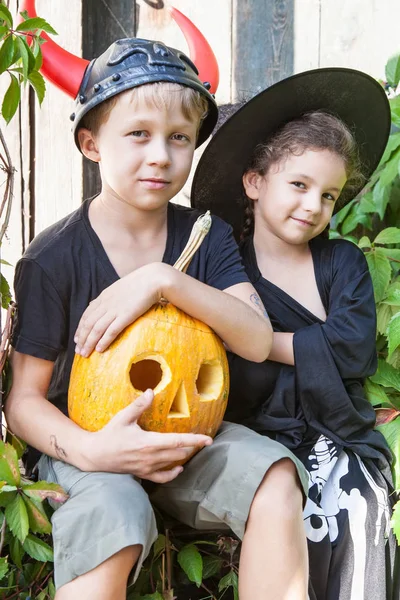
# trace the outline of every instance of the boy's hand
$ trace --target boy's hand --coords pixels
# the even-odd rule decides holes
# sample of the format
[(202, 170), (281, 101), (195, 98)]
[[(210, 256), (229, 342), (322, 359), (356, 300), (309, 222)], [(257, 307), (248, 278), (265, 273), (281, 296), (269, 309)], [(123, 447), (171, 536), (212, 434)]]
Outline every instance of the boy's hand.
[(161, 263), (151, 263), (140, 268), (120, 279), (108, 287), (94, 300), (90, 304), (83, 314), (74, 337), (76, 345), (75, 353), (88, 357), (94, 349), (100, 352), (105, 350), (123, 329), (132, 323), (152, 306), (161, 299), (162, 283), (168, 273), (174, 267)]
[(162, 470), (172, 463), (184, 460), (193, 453), (194, 448), (200, 449), (207, 445), (211, 445), (212, 440), (209, 436), (197, 434), (165, 433), (148, 432), (141, 429), (137, 422), (142, 413), (150, 406), (154, 396), (152, 390), (147, 390), (144, 394), (127, 407), (121, 411), (100, 431), (90, 434), (89, 446), (86, 450), (89, 467), (85, 465), (85, 470), (121, 473), (129, 473), (143, 479), (158, 483), (165, 483), (172, 480), (183, 471), (183, 467), (179, 466), (169, 470)]

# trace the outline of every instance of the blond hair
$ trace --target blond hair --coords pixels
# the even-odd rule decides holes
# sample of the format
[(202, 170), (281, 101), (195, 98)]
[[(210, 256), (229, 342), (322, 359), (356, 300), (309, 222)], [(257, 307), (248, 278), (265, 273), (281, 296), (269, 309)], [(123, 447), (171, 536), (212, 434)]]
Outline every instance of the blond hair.
[[(173, 108), (179, 101), (179, 105), (185, 118), (192, 121), (198, 120), (198, 131), (208, 112), (208, 101), (201, 93), (191, 88), (176, 83), (168, 82), (157, 82), (142, 85), (128, 90), (122, 93), (131, 93), (134, 101), (155, 107), (160, 110)], [(120, 95), (120, 93), (108, 99), (91, 109), (82, 119), (79, 128), (85, 128), (89, 130), (94, 134), (97, 134), (101, 125), (107, 121), (111, 112), (115, 106)]]

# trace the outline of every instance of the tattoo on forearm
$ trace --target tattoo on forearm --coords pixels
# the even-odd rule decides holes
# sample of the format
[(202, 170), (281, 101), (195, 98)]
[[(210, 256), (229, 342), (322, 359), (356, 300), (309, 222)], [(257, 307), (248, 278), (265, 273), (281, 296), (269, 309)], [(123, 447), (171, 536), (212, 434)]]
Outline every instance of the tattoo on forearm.
[(258, 310), (265, 318), (269, 320), (269, 317), (267, 312), (261, 300), (257, 294), (253, 293), (250, 297), (251, 302), (256, 306)]
[(50, 438), (50, 442), (53, 447), (58, 458), (63, 461), (66, 457), (67, 459), (67, 454), (64, 449), (59, 446), (55, 435), (51, 435)]

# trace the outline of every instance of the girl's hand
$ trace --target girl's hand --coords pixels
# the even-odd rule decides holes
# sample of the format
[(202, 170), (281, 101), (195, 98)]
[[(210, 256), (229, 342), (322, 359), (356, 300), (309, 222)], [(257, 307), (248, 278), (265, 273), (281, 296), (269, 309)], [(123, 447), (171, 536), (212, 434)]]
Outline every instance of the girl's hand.
[(138, 269), (106, 288), (96, 299), (92, 301), (83, 314), (75, 334), (74, 340), (76, 344), (75, 353), (88, 357), (94, 349), (100, 352), (104, 351), (124, 328), (132, 323), (152, 306), (161, 299), (162, 284), (172, 267), (161, 263), (151, 263)]
[(144, 394), (127, 407), (118, 413), (104, 428), (97, 432), (89, 434), (89, 441), (86, 450), (87, 462), (83, 470), (94, 471), (101, 471), (117, 473), (129, 473), (142, 479), (146, 479), (158, 483), (165, 483), (172, 480), (183, 471), (183, 467), (179, 466), (168, 470), (163, 470), (172, 463), (187, 459), (194, 451), (212, 443), (212, 439), (208, 436), (198, 434), (162, 433), (148, 432), (141, 429), (137, 422), (143, 412), (150, 406), (154, 396), (152, 390), (147, 390)]

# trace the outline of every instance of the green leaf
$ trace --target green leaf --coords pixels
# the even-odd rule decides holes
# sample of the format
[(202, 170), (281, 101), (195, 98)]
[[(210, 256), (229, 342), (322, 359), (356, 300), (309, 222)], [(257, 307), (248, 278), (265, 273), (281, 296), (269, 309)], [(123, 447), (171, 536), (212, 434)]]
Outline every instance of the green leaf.
[(373, 197), (376, 208), (376, 211), (379, 215), (381, 220), (383, 219), (390, 197), (390, 186), (386, 186), (382, 185), (381, 181), (378, 181), (374, 188), (373, 193)]
[(5, 481), (8, 485), (12, 485), (19, 486), (21, 477), (19, 467), (17, 454), (15, 450), (11, 445), (4, 442), (0, 440), (0, 481)]
[(371, 246), (371, 242), (368, 236), (364, 236), (359, 240), (358, 245), (361, 248), (370, 248)]
[(12, 118), (15, 114), (19, 104), (20, 100), (20, 87), (17, 78), (12, 74), (10, 74), (11, 78), (11, 82), (9, 87), (5, 94), (1, 109), (2, 115), (7, 124), (11, 121)]
[(216, 575), (220, 572), (223, 565), (223, 561), (219, 556), (213, 555), (215, 556), (203, 556), (203, 580), (205, 580)]
[(239, 596), (238, 595), (238, 577), (235, 571), (232, 570), (227, 574), (220, 580), (218, 588), (220, 592), (232, 586), (234, 595), (234, 600), (238, 600)]
[(380, 248), (380, 252), (381, 252), (390, 259), (398, 261), (400, 261), (400, 249), (386, 248), (381, 247), (383, 248)]
[(54, 599), (56, 591), (55, 584), (54, 586), (53, 580), (54, 579), (50, 578), (48, 586), (48, 592), (50, 596), (51, 599)]
[(20, 32), (23, 31), (28, 31), (32, 32), (35, 30), (41, 30), (57, 35), (57, 33), (46, 21), (46, 20), (40, 17), (33, 17), (35, 18), (30, 18), (24, 21), (17, 26), (16, 31)]
[(156, 592), (152, 594), (147, 594), (138, 598), (138, 600), (163, 600), (163, 596), (158, 592)]
[(24, 80), (27, 80), (28, 74), (32, 72), (35, 68), (36, 59), (32, 52), (31, 48), (29, 46), (26, 41), (24, 37), (18, 37), (18, 44), (20, 51), (22, 62), (23, 68), (23, 72)]
[(1, 491), (0, 496), (0, 507), (7, 507), (15, 498), (17, 494), (17, 492), (5, 492)]
[(352, 201), (348, 203), (333, 216), (331, 222), (331, 227), (334, 229), (338, 227), (340, 223), (344, 220), (354, 205), (355, 201), (356, 200), (352, 200)]
[(16, 40), (17, 44), (18, 44), (22, 62), (23, 77), (25, 81), (26, 80), (28, 76), (29, 68), (29, 60), (28, 51), (24, 43), (22, 38), (18, 36)]
[(17, 537), (11, 536), (9, 544), (10, 555), (12, 560), (19, 569), (22, 569), (22, 558), (25, 553), (20, 542)]
[(394, 351), (400, 344), (400, 312), (393, 316), (389, 323), (387, 330), (388, 348), (388, 352), (389, 358)]
[(389, 100), (391, 112), (391, 115), (392, 123), (396, 125), (396, 126), (400, 126), (400, 96), (395, 96)]
[(42, 104), (45, 95), (46, 87), (45, 81), (43, 77), (38, 71), (33, 71), (29, 74), (28, 79), (35, 91), (40, 105)]
[(69, 496), (64, 492), (63, 488), (59, 485), (54, 483), (50, 483), (46, 481), (39, 481), (33, 484), (27, 483), (22, 486), (23, 493), (30, 498), (35, 501), (42, 501), (46, 499), (50, 499), (58, 503), (62, 503), (66, 501)]
[(25, 552), (35, 559), (42, 562), (53, 561), (53, 551), (51, 547), (46, 543), (42, 540), (31, 534), (29, 534), (26, 538), (23, 544), (23, 548)]
[(341, 229), (342, 235), (346, 235), (351, 232), (358, 226), (360, 219), (358, 213), (354, 210), (346, 217), (342, 225)]
[(392, 469), (394, 480), (395, 489), (399, 492), (400, 480), (400, 419), (396, 419), (389, 423), (376, 427), (384, 436), (391, 450), (394, 457), (394, 464), (392, 465)]
[(159, 534), (153, 546), (153, 552), (154, 558), (157, 558), (161, 553), (165, 551), (166, 543), (166, 536), (162, 534)]
[(5, 516), (7, 523), (13, 534), (23, 543), (29, 531), (29, 521), (26, 507), (24, 502), (20, 495), (17, 493), (15, 500), (6, 507)]
[(400, 499), (395, 505), (393, 511), (391, 522), (391, 525), (396, 536), (397, 540), (397, 544), (400, 545)]
[(6, 26), (0, 26), (0, 40), (9, 32), (9, 28)]
[(0, 560), (0, 581), (7, 574), (9, 567), (7, 560), (7, 557), (1, 557)]
[(7, 281), (3, 275), (4, 274), (0, 273), (0, 284), (1, 304), (2, 308), (7, 309), (12, 298), (11, 293), (10, 287)]
[(380, 177), (380, 181), (383, 186), (386, 186), (392, 183), (397, 176), (398, 178), (399, 172), (399, 166), (400, 150), (398, 149), (393, 155), (387, 163), (381, 173)]
[(15, 42), (12, 34), (5, 39), (0, 48), (0, 74), (7, 70), (13, 62), (14, 56), (15, 46)]
[(188, 544), (181, 549), (177, 556), (178, 563), (187, 576), (189, 580), (195, 583), (199, 588), (202, 582), (203, 564), (202, 557), (196, 546), (192, 544)]
[(27, 444), (9, 431), (10, 430), (7, 430), (6, 439), (7, 443), (11, 444), (16, 451), (18, 459), (20, 459), (25, 451), (27, 446)]
[(6, 25), (11, 29), (13, 28), (13, 20), (12, 15), (8, 8), (1, 2), (0, 5), (0, 20), (1, 20), (5, 21)]
[(385, 361), (379, 358), (377, 372), (373, 376), (369, 377), (372, 382), (385, 387), (393, 388), (399, 392), (400, 392), (400, 372), (394, 368)]
[(32, 52), (35, 57), (35, 71), (39, 71), (42, 66), (43, 62), (43, 57), (40, 44), (35, 41), (37, 40), (35, 40), (32, 46)]
[(374, 289), (375, 301), (380, 302), (384, 297), (391, 278), (391, 274), (392, 272), (390, 263), (387, 257), (378, 248), (372, 250), (366, 254), (366, 259), (369, 267)]
[[(400, 347), (395, 350), (391, 356), (386, 359), (388, 363), (398, 370), (400, 370)], [(400, 402), (400, 398), (399, 396), (399, 400)]]
[(51, 533), (51, 524), (47, 517), (43, 507), (42, 507), (40, 503), (35, 503), (24, 494), (22, 497), (26, 507), (29, 520), (29, 526), (31, 531), (35, 533)]
[(364, 388), (367, 398), (373, 406), (385, 404), (390, 404), (390, 401), (383, 387), (374, 383), (369, 379), (367, 379), (364, 384)]
[(373, 244), (384, 244), (382, 245), (391, 244), (396, 244), (400, 243), (400, 228), (394, 227), (389, 227), (382, 230), (376, 237)]
[(394, 150), (396, 150), (400, 145), (400, 133), (394, 133), (389, 136), (388, 142), (383, 155), (380, 162), (380, 165), (382, 165), (389, 160)]
[(375, 204), (373, 200), (373, 194), (370, 190), (369, 192), (365, 193), (361, 198), (359, 206), (359, 210), (364, 213), (374, 213), (376, 212), (376, 208)]

